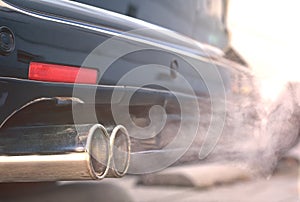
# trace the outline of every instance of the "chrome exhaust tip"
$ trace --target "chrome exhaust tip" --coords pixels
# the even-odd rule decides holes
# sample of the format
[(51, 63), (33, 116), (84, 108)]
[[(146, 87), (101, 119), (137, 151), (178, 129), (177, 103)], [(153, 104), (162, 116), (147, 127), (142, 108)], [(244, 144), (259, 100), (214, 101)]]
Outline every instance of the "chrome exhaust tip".
[(127, 172), (129, 167), (130, 161), (130, 157), (131, 147), (130, 138), (128, 132), (124, 126), (118, 125), (112, 131), (110, 137), (110, 146), (111, 160), (109, 170), (107, 174), (108, 179), (109, 178), (119, 178), (124, 176)]
[(89, 135), (87, 137), (86, 151), (88, 155), (88, 159), (87, 162), (90, 173), (92, 178), (98, 180), (105, 178), (109, 170), (111, 159), (111, 155), (109, 143), (109, 135), (106, 129), (105, 129), (103, 125), (97, 124), (93, 126), (92, 126), (89, 131)]
[(22, 127), (7, 129), (0, 132), (0, 182), (32, 182), (49, 181), (72, 180), (100, 180), (107, 177), (114, 178), (118, 178), (124, 176), (127, 172), (129, 166), (130, 156), (130, 139), (126, 128), (122, 126), (118, 126), (113, 129), (110, 136), (105, 127), (99, 124), (93, 125), (71, 125), (49, 126)]

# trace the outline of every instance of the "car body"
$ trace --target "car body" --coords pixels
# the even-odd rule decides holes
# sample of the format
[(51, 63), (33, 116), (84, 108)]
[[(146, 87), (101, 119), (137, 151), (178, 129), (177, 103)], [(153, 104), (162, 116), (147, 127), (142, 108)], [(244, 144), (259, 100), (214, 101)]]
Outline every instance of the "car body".
[(92, 1), (87, 0), (75, 0), (75, 1), (112, 11), (158, 25), (177, 32), (201, 42), (223, 49), (227, 47), (229, 43), (228, 33), (226, 29), (227, 9), (228, 2), (225, 0), (216, 0), (214, 1), (208, 0), (190, 1), (186, 2), (179, 0), (168, 0), (160, 1), (146, 0), (142, 1), (134, 0)]
[[(126, 105), (132, 119), (142, 126), (147, 126), (149, 119), (149, 109), (154, 106), (161, 106), (167, 112), (167, 119), (171, 122), (181, 121), (180, 99), (184, 101), (185, 105), (189, 105), (195, 99), (200, 100), (200, 108), (209, 116), (213, 115), (211, 98), (214, 97), (223, 103), (228, 96), (243, 95), (249, 100), (254, 99), (255, 90), (252, 76), (248, 69), (224, 58), (222, 50), (199, 42), (164, 28), (126, 16), (102, 9), (74, 2), (61, 0), (54, 1), (46, 0), (35, 0), (31, 1), (21, 0), (0, 0), (0, 25), (10, 40), (1, 42), (10, 46), (1, 48), (0, 62), (0, 116), (1, 132), (10, 128), (75, 124), (88, 124), (98, 122), (108, 127), (120, 124), (124, 125), (134, 132), (126, 123), (128, 117), (121, 118), (115, 121), (112, 106)], [(35, 78), (31, 76), (32, 69), (35, 64), (47, 65), (49, 72), (54, 65), (93, 70), (97, 72), (97, 82), (92, 84), (60, 81)], [(158, 149), (166, 145), (164, 132), (158, 137), (143, 139), (133, 138), (133, 150), (137, 152), (154, 149)], [(99, 66), (95, 63), (89, 63), (88, 59), (94, 54), (105, 61), (110, 59), (109, 68)], [(143, 66), (145, 71), (138, 74), (130, 79), (121, 79), (139, 66)], [(118, 52), (128, 47), (112, 45), (125, 42), (132, 51)], [(187, 89), (178, 75), (181, 75), (191, 88), (192, 92)], [(74, 119), (74, 107), (78, 116)], [(209, 122), (210, 118), (206, 118), (203, 122)], [(128, 95), (132, 95), (128, 104)], [(91, 116), (91, 112), (95, 112), (95, 116)], [(119, 96), (114, 97), (116, 91)], [(165, 136), (171, 139), (170, 135)]]

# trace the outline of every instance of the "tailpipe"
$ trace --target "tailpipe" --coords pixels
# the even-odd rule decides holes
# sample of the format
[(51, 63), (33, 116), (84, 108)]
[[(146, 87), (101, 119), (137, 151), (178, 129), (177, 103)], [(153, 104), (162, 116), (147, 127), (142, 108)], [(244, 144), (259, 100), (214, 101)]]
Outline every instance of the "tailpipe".
[[(122, 126), (118, 126), (113, 130), (112, 135), (109, 135), (105, 127), (99, 124), (95, 125), (73, 125), (53, 126), (27, 127), (6, 129), (0, 133), (0, 182), (24, 182), (47, 181), (72, 180), (100, 180), (106, 177), (120, 177), (126, 173), (129, 163), (129, 158), (118, 152), (114, 155), (115, 148), (120, 148), (127, 147), (123, 152), (130, 156), (130, 143), (126, 129)], [(119, 135), (119, 131), (126, 131), (125, 136)], [(123, 140), (127, 142), (122, 143)]]
[(125, 127), (124, 127), (120, 125), (114, 128), (111, 132), (110, 139), (110, 154), (111, 152), (110, 167), (106, 177), (111, 178), (118, 178), (122, 177), (126, 174), (129, 167), (131, 149), (130, 144), (130, 138), (128, 132)]

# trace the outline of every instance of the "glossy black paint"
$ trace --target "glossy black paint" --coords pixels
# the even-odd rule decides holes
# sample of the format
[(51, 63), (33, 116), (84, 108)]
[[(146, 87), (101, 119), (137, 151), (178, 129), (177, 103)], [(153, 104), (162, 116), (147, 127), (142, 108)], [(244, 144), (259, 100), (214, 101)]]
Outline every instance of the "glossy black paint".
[[(180, 54), (191, 55), (201, 71), (209, 70), (212, 65), (218, 68), (222, 77), (226, 90), (231, 92), (232, 79), (243, 73), (239, 72), (237, 67), (233, 68), (223, 63), (219, 50), (205, 46), (201, 48), (197, 42), (167, 30), (161, 32), (162, 28), (125, 16), (106, 11), (98, 8), (88, 7), (82, 4), (65, 1), (35, 0), (31, 1), (21, 0), (0, 0), (0, 26), (7, 26), (14, 33), (15, 49), (8, 55), (0, 55), (0, 123), (4, 122), (12, 113), (26, 104), (39, 98), (72, 97), (74, 86), (70, 84), (28, 81), (28, 69), (31, 61), (70, 65), (80, 67), (91, 52), (98, 46), (110, 38), (123, 33), (137, 29), (154, 29), (154, 34), (146, 37), (133, 33), (129, 34), (130, 38), (125, 40), (139, 44), (139, 40), (150, 42), (157, 45), (164, 45), (160, 50), (150, 49), (136, 51), (118, 58), (102, 76), (98, 82), (96, 100), (88, 100), (84, 97), (77, 97), (87, 103), (111, 106), (111, 93), (115, 90), (124, 91), (125, 94), (141, 86), (138, 79), (119, 83), (120, 78), (125, 74), (138, 66), (149, 64), (162, 65), (171, 69), (155, 70), (153, 84), (161, 80), (175, 86), (179, 94), (189, 99), (189, 95), (185, 95), (185, 89), (181, 89), (181, 84), (176, 81), (172, 64), (177, 63), (176, 71), (182, 75), (188, 80), (198, 96), (208, 97), (208, 91), (204, 81), (197, 76), (197, 72), (188, 66), (191, 65), (179, 56)], [(157, 104), (163, 105), (168, 99), (170, 108), (176, 108), (177, 104), (175, 96), (159, 86), (154, 85), (144, 87), (135, 93), (136, 97), (129, 103), (133, 106), (149, 106)], [(82, 85), (75, 85), (84, 92), (93, 91), (96, 86)], [(207, 51), (215, 60), (207, 57)], [(69, 119), (62, 116), (59, 120)], [(88, 66), (92, 68), (102, 68), (95, 66)], [(100, 112), (104, 109), (99, 107)]]
[[(86, 58), (95, 48), (106, 40), (116, 35), (126, 32), (138, 29), (155, 29), (160, 28), (150, 24), (124, 16), (96, 8), (92, 9), (83, 5), (78, 5), (71, 2), (61, 1), (43, 1), (9, 0), (4, 6), (0, 7), (1, 11), (0, 25), (4, 25), (10, 28), (15, 35), (16, 49), (10, 57), (1, 57), (2, 62), (1, 69), (1, 75), (22, 78), (27, 78), (28, 64), (31, 61), (48, 62), (62, 64), (66, 64), (76, 66), (80, 66)], [(150, 39), (157, 43), (164, 43), (168, 46), (178, 48), (187, 49), (195, 54), (206, 55), (193, 41), (182, 42), (175, 37), (161, 35), (158, 39)]]

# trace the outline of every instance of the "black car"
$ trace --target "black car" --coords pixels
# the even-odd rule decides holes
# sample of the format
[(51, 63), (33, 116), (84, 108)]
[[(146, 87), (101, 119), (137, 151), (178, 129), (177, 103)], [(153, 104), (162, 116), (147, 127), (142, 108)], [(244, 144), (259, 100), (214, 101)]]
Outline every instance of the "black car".
[[(105, 177), (121, 177), (127, 172), (135, 174), (157, 171), (173, 164), (184, 155), (194, 142), (197, 133), (219, 133), (224, 125), (226, 113), (225, 100), (234, 97), (243, 97), (252, 104), (256, 94), (252, 76), (246, 68), (224, 58), (224, 53), (219, 49), (199, 42), (170, 30), (127, 16), (76, 2), (63, 0), (0, 0), (0, 123), (1, 127), (0, 150), (0, 182), (21, 181), (47, 181), (85, 179), (101, 179)], [(199, 155), (204, 158), (214, 146), (218, 138), (215, 134), (216, 141), (209, 142)], [(208, 125), (214, 125), (214, 132)]]

